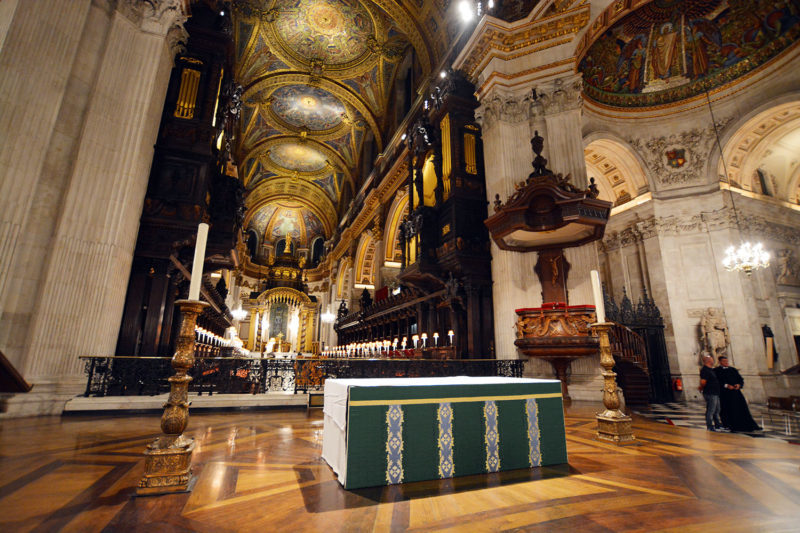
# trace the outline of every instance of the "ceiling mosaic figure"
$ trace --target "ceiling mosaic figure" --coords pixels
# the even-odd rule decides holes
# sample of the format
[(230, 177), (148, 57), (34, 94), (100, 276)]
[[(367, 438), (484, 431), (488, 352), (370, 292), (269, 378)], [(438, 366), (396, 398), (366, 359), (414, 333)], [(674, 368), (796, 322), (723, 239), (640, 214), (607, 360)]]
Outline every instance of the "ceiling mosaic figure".
[(325, 90), (311, 86), (295, 84), (282, 87), (272, 93), (271, 108), (278, 118), (290, 125), (300, 128), (306, 128), (313, 131), (321, 131), (328, 130), (342, 124), (345, 114), (345, 108), (341, 101)]
[(275, 244), (278, 239), (285, 238), (289, 235), (296, 242), (297, 246), (303, 248), (310, 247), (314, 239), (325, 235), (324, 226), (318, 217), (301, 203), (289, 200), (281, 200), (265, 206), (257, 211), (248, 224), (248, 231), (254, 231), (259, 235), (264, 243)]
[(666, 104), (692, 97), (736, 79), (780, 54), (800, 35), (800, 8), (795, 1), (776, 2), (769, 0), (655, 0), (615, 23), (594, 42), (580, 62), (586, 89), (586, 95), (598, 102), (616, 106), (649, 106)]

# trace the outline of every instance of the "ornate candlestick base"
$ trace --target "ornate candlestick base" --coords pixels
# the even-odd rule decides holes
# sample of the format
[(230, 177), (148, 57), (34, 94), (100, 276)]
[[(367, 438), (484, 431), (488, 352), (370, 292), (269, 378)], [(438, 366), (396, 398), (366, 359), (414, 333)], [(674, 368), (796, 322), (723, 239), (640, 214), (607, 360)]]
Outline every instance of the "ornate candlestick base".
[(145, 472), (137, 487), (137, 495), (151, 495), (190, 491), (194, 482), (191, 469), (191, 455), (195, 445), (194, 439), (185, 437), (183, 433), (188, 423), (189, 413), (188, 386), (192, 379), (187, 373), (194, 366), (195, 328), (197, 317), (209, 303), (191, 300), (179, 300), (175, 302), (181, 309), (182, 321), (175, 354), (172, 359), (172, 365), (177, 373), (168, 379), (171, 385), (170, 393), (161, 420), (161, 427), (164, 434), (149, 444), (145, 451)]
[(616, 373), (612, 370), (614, 363), (609, 340), (609, 332), (613, 323), (595, 323), (590, 326), (597, 334), (599, 338), (600, 362), (603, 369), (602, 373), (604, 381), (603, 395), (604, 411), (596, 415), (598, 426), (596, 437), (600, 440), (609, 441), (618, 444), (635, 444), (635, 438), (633, 434), (631, 425), (632, 421), (631, 417), (619, 410), (620, 404), (616, 381)]

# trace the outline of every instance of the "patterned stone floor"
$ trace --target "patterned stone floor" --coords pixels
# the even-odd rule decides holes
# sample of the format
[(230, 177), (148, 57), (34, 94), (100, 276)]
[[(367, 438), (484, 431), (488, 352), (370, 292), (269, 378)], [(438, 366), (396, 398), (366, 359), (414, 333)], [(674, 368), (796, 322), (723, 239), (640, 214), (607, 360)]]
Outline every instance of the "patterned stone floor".
[[(791, 443), (800, 444), (800, 413), (789, 413), (768, 410), (766, 406), (751, 404), (750, 409), (753, 417), (764, 430), (750, 433), (740, 433), (755, 438), (772, 438), (784, 440)], [(705, 405), (700, 403), (667, 403), (663, 404), (652, 404), (648, 410), (642, 409), (634, 409), (635, 413), (645, 418), (659, 422), (681, 427), (705, 429)]]

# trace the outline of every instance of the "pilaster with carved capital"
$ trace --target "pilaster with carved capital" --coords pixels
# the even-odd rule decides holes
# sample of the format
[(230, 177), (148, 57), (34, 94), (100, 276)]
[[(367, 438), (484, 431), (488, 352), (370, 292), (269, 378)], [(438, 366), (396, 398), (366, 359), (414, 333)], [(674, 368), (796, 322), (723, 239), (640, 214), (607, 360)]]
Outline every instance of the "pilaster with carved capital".
[(545, 115), (550, 115), (575, 110), (581, 109), (583, 103), (582, 94), (582, 77), (578, 74), (574, 74), (546, 82), (535, 87), (536, 101), (540, 106)]
[(501, 122), (512, 124), (517, 124), (529, 120), (531, 115), (533, 101), (530, 92), (526, 92), (521, 94), (511, 94), (493, 90), (482, 98), (480, 107), (476, 111), (476, 120), (482, 127), (485, 131), (492, 128), (496, 123)]
[(117, 10), (126, 18), (146, 32), (164, 36), (171, 51), (175, 55), (183, 50), (183, 46), (188, 38), (188, 34), (183, 26), (188, 17), (186, 10), (187, 3), (183, 0), (120, 0), (117, 5)]

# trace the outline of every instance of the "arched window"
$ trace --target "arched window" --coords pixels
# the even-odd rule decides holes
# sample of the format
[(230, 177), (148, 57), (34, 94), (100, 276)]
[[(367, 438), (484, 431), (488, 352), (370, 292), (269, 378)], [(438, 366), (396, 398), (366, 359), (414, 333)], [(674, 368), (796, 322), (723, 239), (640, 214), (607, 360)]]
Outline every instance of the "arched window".
[(258, 248), (258, 238), (257, 233), (253, 230), (249, 230), (247, 233), (247, 247), (251, 258), (254, 262), (257, 256)]
[(317, 266), (322, 257), (324, 249), (324, 240), (322, 237), (318, 237), (313, 241), (312, 248), (312, 259), (311, 264), (312, 268)]

